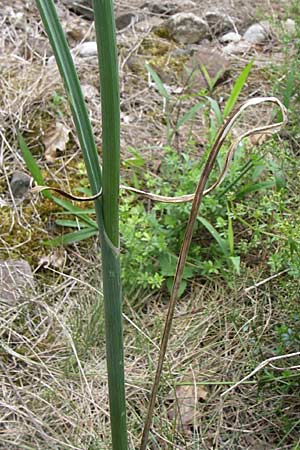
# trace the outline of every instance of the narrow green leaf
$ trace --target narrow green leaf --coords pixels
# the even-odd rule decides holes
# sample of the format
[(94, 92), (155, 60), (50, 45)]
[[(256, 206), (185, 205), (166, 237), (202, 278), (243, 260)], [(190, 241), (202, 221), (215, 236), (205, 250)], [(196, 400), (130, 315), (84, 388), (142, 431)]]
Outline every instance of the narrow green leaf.
[(92, 130), (83, 96), (74, 64), (63, 30), (59, 21), (53, 0), (35, 0), (52, 47), (60, 73), (63, 79), (68, 98), (81, 147), (86, 165), (88, 176), (91, 186), (92, 193), (95, 194), (101, 189), (101, 171), (100, 167)]
[[(44, 185), (45, 183), (41, 172), (32, 154), (27, 145), (23, 136), (19, 133), (18, 136), (19, 143), (23, 158), (26, 166), (33, 178), (37, 185)], [(43, 190), (42, 195), (46, 198), (52, 199), (52, 195), (50, 191), (44, 191)]]
[(107, 365), (112, 445), (112, 450), (127, 450), (128, 445), (127, 438), (125, 390), (122, 303), (122, 298), (120, 276), (119, 235), (119, 191), (120, 169), (120, 108), (118, 62), (113, 4), (112, 0), (93, 0), (96, 37), (97, 44), (100, 79), (102, 125), (103, 182), (102, 209), (104, 226), (100, 228), (103, 280)]
[(53, 196), (52, 199), (54, 202), (63, 208), (69, 213), (71, 213), (79, 216), (81, 220), (85, 221), (88, 224), (95, 229), (98, 229), (98, 223), (86, 215), (82, 214), (82, 210), (79, 208), (75, 206), (70, 202), (67, 200)]
[(237, 79), (233, 87), (230, 95), (226, 103), (224, 108), (223, 115), (224, 119), (228, 116), (234, 107), (237, 101), (241, 91), (243, 88), (246, 82), (251, 69), (253, 65), (254, 61), (252, 59), (245, 67)]
[(238, 275), (240, 275), (240, 257), (238, 256), (230, 256), (229, 259), (233, 265), (234, 268)]
[(219, 245), (220, 248), (224, 255), (228, 256), (228, 245), (226, 241), (210, 223), (203, 217), (199, 217), (199, 220), (204, 226), (211, 235), (216, 241)]
[(57, 225), (65, 227), (76, 228), (78, 229), (83, 228), (87, 228), (88, 226), (88, 224), (86, 223), (72, 220), (64, 219), (57, 219), (55, 222)]
[[(293, 94), (295, 87), (295, 81), (296, 71), (295, 67), (296, 66), (292, 67), (288, 74), (287, 79), (287, 83), (285, 88), (283, 92), (283, 104), (287, 107), (285, 108), (289, 108), (291, 98)], [(280, 117), (279, 121), (282, 120)]]
[(205, 105), (204, 102), (199, 102), (201, 103), (198, 103), (189, 109), (184, 115), (177, 123), (175, 127), (176, 132), (182, 125), (183, 125), (190, 120), (194, 118), (195, 114), (200, 110), (204, 108)]
[(211, 108), (214, 113), (217, 120), (217, 124), (220, 126), (222, 125), (223, 121), (223, 116), (218, 103), (217, 102), (217, 101), (212, 98), (208, 96), (204, 97), (208, 100), (211, 106)]
[(229, 251), (231, 256), (234, 256), (234, 238), (233, 225), (231, 215), (228, 204), (227, 206), (227, 210), (228, 224), (228, 243)]
[(68, 233), (51, 240), (46, 241), (45, 244), (50, 246), (53, 247), (61, 245), (69, 245), (73, 243), (79, 242), (86, 239), (96, 235), (98, 235), (98, 231), (92, 228), (85, 228), (87, 229), (77, 231), (75, 232)]
[(164, 85), (164, 84), (158, 75), (155, 71), (149, 64), (145, 64), (146, 68), (150, 74), (154, 82), (159, 93), (167, 100), (171, 97), (170, 96)]
[(258, 183), (250, 184), (247, 185), (237, 193), (236, 198), (239, 199), (240, 199), (250, 193), (274, 187), (275, 185), (276, 187), (276, 181), (274, 180), (270, 180), (272, 181), (267, 181)]

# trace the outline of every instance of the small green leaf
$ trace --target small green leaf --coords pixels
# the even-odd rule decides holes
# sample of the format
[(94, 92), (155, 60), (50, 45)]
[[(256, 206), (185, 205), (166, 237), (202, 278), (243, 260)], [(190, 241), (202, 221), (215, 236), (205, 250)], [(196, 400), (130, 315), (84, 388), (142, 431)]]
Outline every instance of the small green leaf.
[(251, 69), (253, 65), (254, 61), (252, 59), (245, 67), (237, 79), (233, 87), (230, 95), (225, 105), (223, 115), (224, 119), (228, 116), (234, 107), (237, 101), (239, 96), (242, 89), (245, 84)]

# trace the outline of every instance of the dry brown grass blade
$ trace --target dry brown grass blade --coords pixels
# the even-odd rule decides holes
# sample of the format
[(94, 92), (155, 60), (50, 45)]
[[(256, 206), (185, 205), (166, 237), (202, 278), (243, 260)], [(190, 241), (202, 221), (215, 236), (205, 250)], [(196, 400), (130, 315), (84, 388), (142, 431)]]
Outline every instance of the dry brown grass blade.
[(235, 151), (240, 141), (247, 137), (256, 134), (276, 133), (287, 121), (287, 111), (283, 104), (275, 97), (259, 97), (247, 101), (236, 111), (231, 114), (219, 130), (200, 177), (194, 196), (190, 214), (184, 237), (178, 259), (170, 299), (160, 350), (155, 378), (151, 394), (141, 442), (140, 450), (146, 450), (157, 394), (167, 347), (173, 320), (176, 303), (186, 261), (192, 238), (194, 226), (202, 199), (204, 195), (206, 183), (213, 168), (218, 154), (229, 132), (239, 117), (248, 107), (267, 102), (273, 103), (280, 107), (282, 114), (282, 121), (249, 130), (244, 133), (232, 142), (228, 151), (225, 164), (220, 177), (209, 189), (209, 192), (215, 188), (223, 181)]
[[(240, 385), (249, 379), (253, 376), (258, 372), (268, 365), (273, 365), (270, 363), (284, 359), (286, 359), (300, 356), (300, 352), (293, 352), (295, 353), (286, 354), (268, 358), (262, 362), (251, 372), (241, 380), (236, 383), (221, 394), (221, 397), (223, 397)], [(291, 370), (294, 369), (299, 370), (300, 366), (299, 365), (288, 368)], [(287, 369), (274, 367), (277, 369), (281, 370), (285, 370)]]

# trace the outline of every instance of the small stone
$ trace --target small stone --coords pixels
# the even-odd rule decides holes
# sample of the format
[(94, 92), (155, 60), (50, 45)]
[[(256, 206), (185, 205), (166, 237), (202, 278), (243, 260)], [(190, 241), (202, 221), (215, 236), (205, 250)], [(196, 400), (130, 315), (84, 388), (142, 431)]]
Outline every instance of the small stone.
[(294, 20), (289, 18), (283, 23), (283, 28), (285, 32), (291, 36), (294, 36), (296, 33), (296, 24)]
[(116, 28), (119, 31), (128, 27), (133, 24), (137, 22), (139, 18), (138, 17), (136, 14), (130, 13), (125, 13), (117, 16), (115, 20)]
[(229, 68), (229, 63), (225, 56), (217, 49), (210, 46), (201, 46), (194, 53), (186, 65), (187, 70), (185, 76), (188, 79), (184, 80), (189, 83), (189, 87), (191, 91), (198, 91), (201, 89), (209, 87), (208, 82), (204, 73), (203, 68), (204, 67), (209, 76), (210, 80), (214, 80), (217, 85), (218, 80), (224, 79), (225, 75)]
[(88, 84), (83, 84), (81, 87), (83, 95), (86, 100), (93, 100), (98, 97), (99, 97), (99, 93), (96, 87), (92, 85)]
[(262, 21), (262, 22), (251, 25), (246, 31), (243, 36), (244, 39), (252, 44), (261, 44), (266, 41), (267, 41), (270, 36), (271, 30), (270, 25), (268, 21)]
[(225, 55), (244, 54), (251, 48), (251, 43), (242, 39), (240, 41), (236, 42), (231, 42), (228, 44), (223, 48), (223, 52)]
[(163, 1), (149, 1), (145, 3), (142, 7), (147, 8), (149, 12), (156, 15), (171, 16), (179, 12), (187, 11), (193, 9), (197, 6), (196, 3), (190, 0), (175, 0), (171, 1), (167, 0)]
[(20, 171), (16, 171), (12, 176), (11, 180), (10, 181), (10, 187), (14, 198), (21, 198), (26, 194), (29, 189), (31, 181), (31, 177), (25, 173)]
[(220, 42), (224, 43), (233, 42), (239, 42), (241, 39), (241, 35), (239, 33), (235, 32), (228, 32), (220, 38)]
[(89, 41), (91, 42), (86, 42), (81, 44), (74, 49), (73, 52), (84, 58), (89, 57), (93, 57), (97, 56), (97, 45), (96, 41)]
[(166, 23), (166, 27), (171, 37), (176, 41), (183, 44), (191, 44), (199, 42), (209, 36), (209, 28), (207, 22), (198, 16), (192, 13), (178, 13), (170, 17), (170, 18)]
[(141, 21), (135, 24), (135, 31), (138, 32), (143, 33), (147, 33), (151, 31), (156, 29), (160, 29), (164, 21), (160, 17), (156, 16), (149, 16), (151, 17), (146, 17), (145, 20), (141, 20)]
[(93, 11), (93, 5), (92, 0), (62, 0), (62, 2), (67, 8), (76, 13), (81, 15), (90, 20), (94, 20)]
[(219, 11), (209, 11), (205, 13), (204, 19), (208, 24), (209, 27), (211, 31), (214, 35), (218, 35), (232, 28), (232, 21), (231, 21), (229, 16)]
[(34, 286), (34, 280), (31, 268), (27, 261), (23, 260), (0, 260), (0, 301), (13, 305), (17, 304), (17, 303), (26, 299), (29, 292), (33, 290)]

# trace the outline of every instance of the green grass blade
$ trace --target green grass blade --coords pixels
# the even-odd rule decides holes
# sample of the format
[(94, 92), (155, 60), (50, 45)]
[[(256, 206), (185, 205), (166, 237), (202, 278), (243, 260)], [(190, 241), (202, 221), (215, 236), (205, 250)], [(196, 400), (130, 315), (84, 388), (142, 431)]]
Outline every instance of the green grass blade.
[(98, 229), (98, 225), (97, 222), (92, 219), (88, 216), (83, 214), (83, 210), (75, 206), (70, 202), (64, 199), (59, 198), (53, 195), (52, 199), (54, 202), (63, 208), (69, 213), (73, 214), (78, 215), (79, 218), (88, 224), (95, 229)]
[(74, 64), (63, 30), (59, 21), (53, 0), (35, 0), (52, 47), (60, 73), (63, 79), (77, 132), (83, 154), (93, 195), (101, 189), (101, 171), (97, 152), (93, 136), (92, 128), (89, 119), (84, 99)]
[[(18, 137), (19, 145), (21, 150), (24, 161), (27, 168), (28, 169), (37, 185), (44, 185), (45, 183), (41, 172), (34, 158), (27, 145), (23, 137), (19, 132)], [(47, 191), (42, 191), (42, 195), (46, 198), (52, 199), (53, 196), (52, 196), (51, 192)]]
[(86, 229), (73, 232), (65, 234), (54, 239), (46, 241), (45, 244), (50, 246), (53, 247), (61, 245), (69, 245), (73, 243), (79, 242), (93, 236), (98, 235), (98, 230), (96, 230), (92, 228), (86, 228)]
[(228, 254), (228, 245), (226, 241), (210, 223), (203, 217), (199, 217), (199, 220), (202, 224), (216, 241), (218, 243), (221, 250), (226, 257)]
[(255, 192), (266, 189), (275, 187), (276, 185), (276, 181), (274, 180), (269, 180), (271, 181), (267, 181), (256, 183), (254, 183), (248, 184), (236, 194), (236, 199), (240, 199), (249, 194)]
[(204, 102), (199, 102), (201, 103), (198, 103), (189, 109), (177, 123), (175, 127), (176, 132), (182, 125), (183, 125), (188, 121), (194, 118), (195, 114), (200, 110), (204, 108), (205, 105)]
[(63, 219), (57, 219), (55, 222), (57, 225), (65, 227), (81, 229), (79, 228), (87, 228), (88, 226), (86, 223), (73, 220)]
[(155, 71), (150, 65), (147, 64), (145, 65), (147, 70), (151, 76), (155, 84), (158, 91), (161, 95), (163, 97), (167, 100), (171, 97), (170, 96), (163, 83), (159, 76)]
[(237, 79), (233, 87), (230, 95), (226, 103), (224, 108), (223, 115), (224, 119), (228, 116), (234, 107), (237, 101), (241, 91), (247, 79), (251, 69), (254, 61), (251, 61), (251, 62), (247, 64)]

